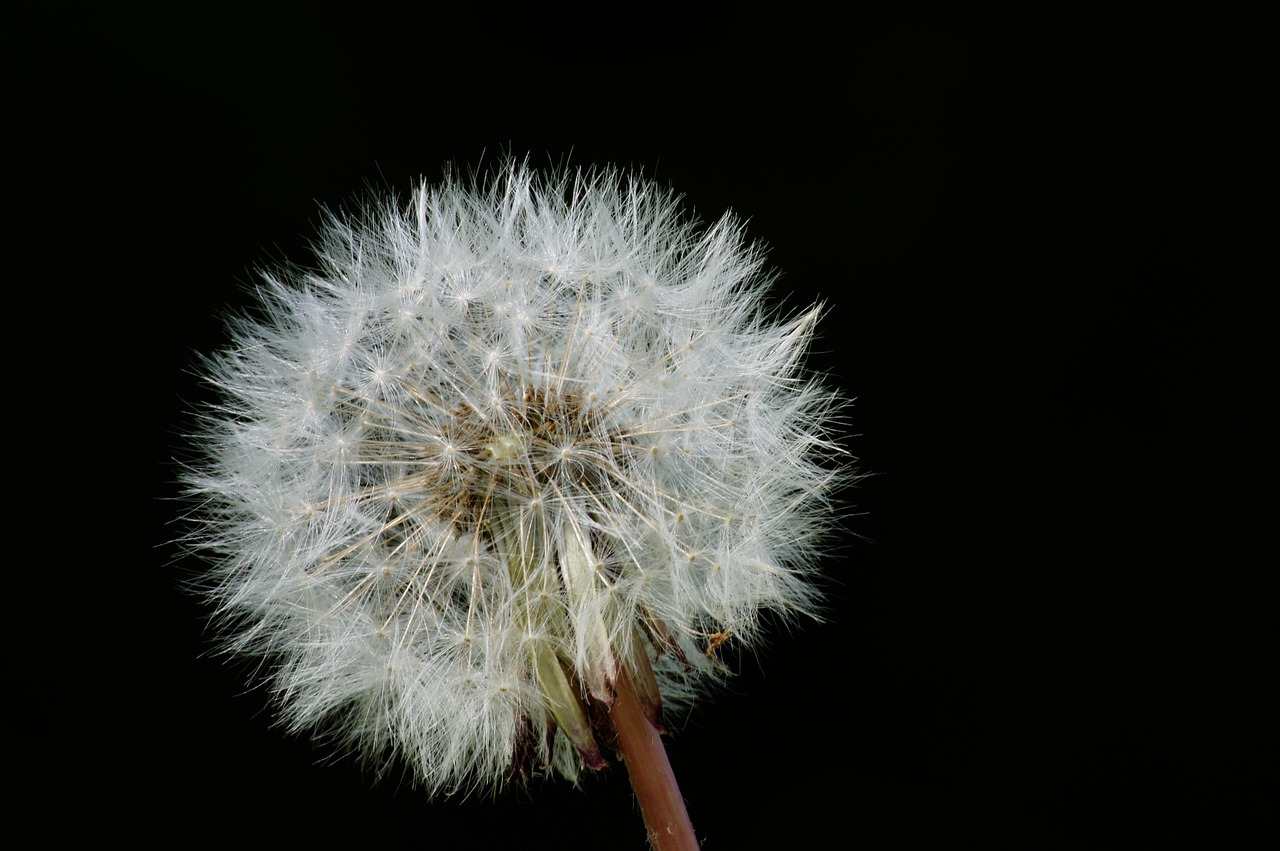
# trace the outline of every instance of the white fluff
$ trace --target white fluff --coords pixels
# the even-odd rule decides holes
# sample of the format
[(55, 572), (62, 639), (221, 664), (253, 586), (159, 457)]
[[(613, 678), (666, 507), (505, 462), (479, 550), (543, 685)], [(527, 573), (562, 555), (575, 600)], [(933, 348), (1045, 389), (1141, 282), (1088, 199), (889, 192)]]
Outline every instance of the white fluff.
[(781, 322), (765, 313), (762, 256), (730, 216), (705, 229), (681, 214), (677, 197), (650, 182), (610, 170), (540, 175), (513, 163), (487, 185), (451, 179), (417, 190), (407, 210), (388, 205), (357, 222), (332, 220), (317, 246), (317, 268), (267, 277), (262, 293), (268, 319), (236, 321), (233, 345), (207, 363), (221, 397), (197, 439), (205, 457), (186, 477), (198, 500), (192, 541), (215, 561), (208, 584), (232, 651), (266, 656), (287, 726), (339, 735), (353, 750), (380, 762), (398, 751), (432, 792), (498, 785), (524, 762), (576, 777), (583, 763), (554, 717), (534, 659), (557, 659), (581, 699), (607, 699), (615, 666), (642, 652), (653, 662), (666, 706), (682, 706), (722, 670), (713, 648), (726, 639), (751, 647), (762, 610), (815, 616), (814, 557), (831, 515), (827, 500), (839, 453), (826, 434), (838, 402), (801, 368), (819, 311)]

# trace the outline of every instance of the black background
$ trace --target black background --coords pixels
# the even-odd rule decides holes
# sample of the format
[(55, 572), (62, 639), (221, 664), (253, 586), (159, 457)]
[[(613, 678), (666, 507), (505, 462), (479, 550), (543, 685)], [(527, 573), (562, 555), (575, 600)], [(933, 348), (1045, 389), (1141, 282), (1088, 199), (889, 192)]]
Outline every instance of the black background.
[[(704, 848), (1093, 848), (1182, 839), (1218, 800), (1235, 756), (1202, 727), (1219, 703), (1248, 702), (1241, 684), (1219, 673), (1187, 603), (1198, 582), (1178, 567), (1194, 555), (1188, 396), (1202, 384), (1203, 323), (1194, 322), (1197, 250), (1165, 227), (1194, 178), (1178, 171), (1169, 95), (1180, 61), (1149, 26), (1049, 12), (1021, 18), (880, 20), (856, 12), (699, 21), (648, 7), (596, 22), (559, 9), (512, 19), (489, 7), (442, 17), (425, 6), (412, 15), (364, 5), (335, 13), (278, 6), (266, 11), (129, 9), (53, 23), (37, 66), (53, 84), (23, 90), (40, 198), (27, 215), (53, 241), (39, 253), (50, 301), (85, 327), (67, 360), (76, 383), (51, 395), (87, 418), (56, 438), (77, 473), (58, 482), (57, 534), (81, 547), (85, 533), (67, 521), (70, 505), (86, 502), (103, 545), (65, 568), (79, 603), (71, 620), (77, 644), (46, 656), (81, 673), (53, 688), (59, 781), (93, 816), (58, 828), (190, 844), (389, 842), (409, 847), (644, 848), (643, 830), (620, 766), (576, 790), (554, 781), (489, 799), (431, 801), (404, 783), (371, 784), (356, 765), (272, 727), (272, 709), (245, 671), (211, 656), (201, 603), (180, 587), (200, 565), (177, 550), (176, 465), (195, 406), (210, 397), (193, 374), (197, 355), (222, 345), (226, 312), (248, 305), (256, 269), (305, 259), (323, 207), (348, 209), (372, 192), (405, 194), (417, 179), (528, 152), (534, 164), (631, 165), (677, 190), (707, 220), (731, 208), (770, 249), (779, 300), (796, 308), (822, 298), (829, 308), (812, 364), (855, 401), (846, 443), (870, 477), (848, 496), (846, 529), (823, 567), (830, 580), (829, 620), (779, 632), (761, 655), (737, 660), (742, 674), (680, 724), (669, 750)], [(1225, 754), (1219, 774), (1192, 767)]]

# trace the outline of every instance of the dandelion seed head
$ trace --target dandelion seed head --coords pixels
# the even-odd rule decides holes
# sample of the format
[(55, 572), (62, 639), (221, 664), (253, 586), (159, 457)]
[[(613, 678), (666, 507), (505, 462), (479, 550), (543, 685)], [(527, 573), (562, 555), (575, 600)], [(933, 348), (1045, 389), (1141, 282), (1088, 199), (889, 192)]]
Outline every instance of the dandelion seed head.
[(323, 729), (374, 761), (398, 753), (431, 791), (471, 790), (543, 770), (574, 778), (600, 763), (592, 701), (608, 702), (618, 666), (651, 668), (666, 710), (680, 710), (726, 671), (713, 651), (730, 638), (750, 647), (764, 611), (816, 616), (814, 568), (829, 521), (829, 493), (841, 476), (829, 430), (839, 401), (801, 367), (819, 311), (781, 320), (765, 309), (763, 256), (731, 216), (705, 227), (680, 212), (679, 198), (645, 180), (608, 169), (543, 175), (511, 162), (490, 182), (421, 185), (406, 208), (389, 203), (358, 220), (332, 219), (318, 244), (315, 269), (263, 277), (266, 319), (235, 322), (232, 345), (208, 361), (207, 374), (220, 395), (199, 438), (205, 457), (186, 474), (196, 505), (191, 540), (213, 560), (207, 585), (230, 651), (268, 656), (284, 723), (293, 730)]

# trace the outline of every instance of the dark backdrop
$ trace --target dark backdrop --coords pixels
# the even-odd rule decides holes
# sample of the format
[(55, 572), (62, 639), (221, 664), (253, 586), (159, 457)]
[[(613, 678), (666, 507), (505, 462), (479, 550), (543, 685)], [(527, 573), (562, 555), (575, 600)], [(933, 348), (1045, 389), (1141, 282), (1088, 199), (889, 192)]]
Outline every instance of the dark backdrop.
[(174, 844), (391, 842), (403, 847), (644, 848), (642, 826), (620, 768), (575, 790), (557, 782), (489, 799), (430, 801), (404, 784), (371, 785), (356, 766), (272, 728), (272, 710), (239, 670), (209, 656), (201, 604), (179, 586), (198, 566), (173, 547), (176, 465), (193, 407), (209, 396), (192, 374), (196, 355), (223, 344), (223, 315), (246, 304), (256, 269), (305, 258), (320, 212), (439, 177), (445, 164), (491, 163), (507, 150), (547, 163), (634, 165), (681, 192), (706, 219), (732, 208), (769, 247), (779, 298), (796, 307), (821, 297), (830, 307), (812, 363), (854, 398), (846, 443), (870, 477), (848, 498), (846, 530), (824, 565), (831, 587), (829, 621), (780, 632), (760, 659), (744, 658), (732, 687), (697, 707), (669, 748), (705, 848), (1091, 848), (1181, 837), (1218, 793), (1213, 777), (1186, 769), (1208, 746), (1195, 731), (1215, 675), (1176, 600), (1187, 587), (1172, 558), (1188, 545), (1182, 415), (1202, 340), (1189, 322), (1191, 252), (1160, 224), (1184, 183), (1169, 180), (1162, 131), (1171, 69), (1140, 28), (1073, 15), (881, 21), (858, 13), (722, 18), (711, 24), (648, 7), (596, 22), (561, 9), (507, 19), (494, 7), (443, 15), (423, 10), (115, 11), (55, 22), (38, 64), (54, 81), (25, 100), (43, 199), (29, 213), (58, 243), (42, 252), (42, 297), (86, 326), (66, 361), (77, 381), (52, 395), (88, 417), (59, 439), (73, 468), (48, 512), (75, 547), (83, 533), (63, 522), (68, 500), (88, 500), (109, 541), (67, 569), (79, 599), (105, 618), (76, 617), (77, 661), (93, 688), (62, 680), (51, 700), (77, 743), (61, 768), (99, 835), (165, 837)]

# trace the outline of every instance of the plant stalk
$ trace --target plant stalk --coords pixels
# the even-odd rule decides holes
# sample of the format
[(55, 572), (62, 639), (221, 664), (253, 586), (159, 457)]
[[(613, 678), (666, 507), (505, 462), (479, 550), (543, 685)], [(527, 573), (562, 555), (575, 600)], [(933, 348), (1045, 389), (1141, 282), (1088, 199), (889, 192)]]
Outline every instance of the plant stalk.
[(615, 684), (615, 697), (609, 713), (617, 734), (618, 746), (625, 764), (647, 828), (650, 842), (654, 851), (697, 851), (698, 843), (682, 797), (658, 730), (645, 715), (625, 665), (619, 665)]

